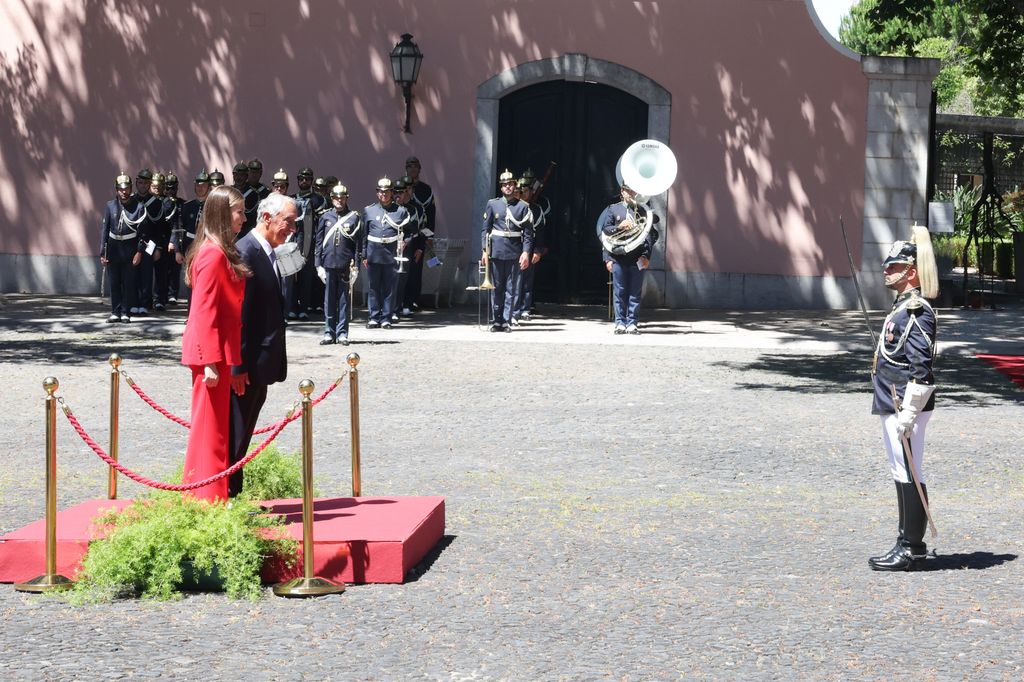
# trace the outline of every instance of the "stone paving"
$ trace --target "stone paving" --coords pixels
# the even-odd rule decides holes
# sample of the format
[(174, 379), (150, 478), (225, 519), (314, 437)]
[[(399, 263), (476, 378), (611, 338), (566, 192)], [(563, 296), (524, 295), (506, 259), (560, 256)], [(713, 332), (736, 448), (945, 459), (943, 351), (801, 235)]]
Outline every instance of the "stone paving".
[[(362, 355), (363, 494), (445, 495), (448, 535), (404, 585), (353, 585), (343, 596), (295, 601), (266, 596), (256, 604), (205, 593), (167, 604), (130, 601), (81, 608), (0, 585), (0, 679), (202, 678), (207, 679), (655, 680), (670, 679), (1022, 679), (1024, 622), (1020, 390), (974, 357), (975, 352), (1022, 353), (1019, 309), (941, 312), (940, 408), (930, 425), (926, 468), (940, 535), (926, 571), (886, 575), (868, 570), (866, 556), (889, 548), (895, 535), (895, 504), (868, 390), (869, 341), (860, 313), (653, 311), (640, 337), (613, 337), (600, 308), (542, 308), (543, 315), (512, 334), (489, 334), (476, 328), (476, 307), (425, 313), (389, 332), (352, 327), (353, 346), (320, 347), (318, 322), (289, 327), (290, 380), (272, 387), (262, 422), (278, 418), (298, 396), (298, 380), (312, 377), (320, 390), (341, 372), (346, 351)], [(130, 374), (169, 410), (188, 415), (188, 374), (178, 363), (182, 312), (109, 327), (97, 299), (0, 296), (4, 468), (0, 470), (0, 533), (42, 517), (42, 377), (57, 375), (63, 395), (90, 431), (106, 439), (108, 353), (119, 351)], [(183, 456), (185, 433), (123, 389), (122, 461), (150, 476), (167, 477)], [(341, 391), (316, 409), (316, 484), (324, 494), (349, 495), (347, 403)], [(59, 503), (61, 507), (103, 494), (107, 472), (59, 417)], [(299, 449), (300, 433), (292, 426), (281, 435), (283, 448)], [(138, 484), (123, 481), (122, 497), (142, 493)]]

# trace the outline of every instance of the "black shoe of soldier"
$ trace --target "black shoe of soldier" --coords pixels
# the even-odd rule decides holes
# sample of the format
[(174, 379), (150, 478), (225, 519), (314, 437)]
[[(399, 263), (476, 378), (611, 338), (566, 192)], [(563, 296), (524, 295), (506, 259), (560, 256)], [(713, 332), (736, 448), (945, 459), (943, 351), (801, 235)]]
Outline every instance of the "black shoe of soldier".
[(376, 321), (369, 321), (366, 325), (367, 330), (368, 329), (376, 329), (381, 327), (380, 323)]
[(323, 338), (319, 341), (319, 345), (332, 345), (336, 343), (335, 339), (332, 338), (328, 336)]
[(349, 341), (348, 337), (344, 336), (342, 336), (338, 338), (337, 343), (342, 345), (347, 346), (349, 345)]
[(113, 314), (112, 314), (107, 318), (107, 323), (115, 323), (120, 322), (120, 316)]
[(915, 569), (925, 559), (924, 555), (914, 555), (909, 548), (903, 546), (899, 542), (887, 553), (883, 555), (869, 558), (868, 563), (872, 570), (883, 571), (910, 571)]
[(502, 331), (502, 326), (503, 325), (495, 323), (497, 324), (492, 324), (489, 329), (490, 332), (498, 332)]

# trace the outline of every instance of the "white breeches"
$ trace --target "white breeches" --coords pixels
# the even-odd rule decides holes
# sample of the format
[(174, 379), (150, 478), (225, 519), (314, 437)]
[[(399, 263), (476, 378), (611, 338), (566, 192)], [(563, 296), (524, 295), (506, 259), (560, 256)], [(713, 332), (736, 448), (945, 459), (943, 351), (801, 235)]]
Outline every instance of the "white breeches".
[[(883, 439), (892, 476), (896, 482), (911, 483), (905, 461), (902, 443), (896, 431), (897, 421), (896, 414), (890, 415), (881, 415), (883, 430)], [(925, 483), (923, 476), (923, 462), (925, 434), (932, 412), (928, 411), (918, 415), (913, 430), (908, 439), (910, 443), (913, 456), (915, 479), (921, 483)]]

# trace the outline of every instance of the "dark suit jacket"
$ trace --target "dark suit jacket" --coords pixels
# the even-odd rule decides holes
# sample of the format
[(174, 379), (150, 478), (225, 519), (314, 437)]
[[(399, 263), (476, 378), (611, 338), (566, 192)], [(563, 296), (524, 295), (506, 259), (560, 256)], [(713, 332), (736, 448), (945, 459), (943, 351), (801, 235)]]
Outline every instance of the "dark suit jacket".
[(252, 234), (247, 234), (236, 243), (242, 259), (252, 271), (252, 276), (246, 279), (244, 297), (242, 305), (242, 335), (241, 346), (242, 364), (232, 369), (233, 374), (248, 373), (250, 383), (267, 385), (285, 380), (287, 373), (287, 363), (285, 339), (284, 302), (279, 282), (271, 262), (260, 244)]

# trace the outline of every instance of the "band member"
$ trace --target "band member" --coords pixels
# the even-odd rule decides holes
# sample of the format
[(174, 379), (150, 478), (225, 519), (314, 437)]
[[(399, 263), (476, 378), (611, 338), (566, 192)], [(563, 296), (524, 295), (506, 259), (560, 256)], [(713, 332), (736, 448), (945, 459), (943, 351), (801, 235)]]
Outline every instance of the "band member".
[(898, 514), (898, 535), (895, 546), (886, 554), (869, 558), (869, 565), (873, 570), (894, 571), (912, 570), (925, 560), (927, 549), (924, 539), (928, 519), (927, 494), (923, 472), (925, 434), (934, 406), (934, 379), (932, 369), (936, 338), (936, 315), (926, 299), (938, 296), (936, 264), (927, 228), (914, 225), (912, 242), (895, 242), (883, 263), (885, 285), (897, 293), (891, 310), (885, 319), (878, 341), (872, 374), (873, 394), (872, 414), (881, 415), (883, 440), (896, 489)]
[(112, 311), (107, 322), (131, 322), (130, 310), (137, 307), (136, 302), (137, 292), (135, 282), (136, 268), (141, 261), (141, 254), (145, 247), (146, 235), (140, 231), (144, 218), (144, 212), (141, 205), (132, 193), (132, 182), (130, 176), (122, 172), (115, 179), (117, 198), (107, 203), (101, 226), (100, 259), (102, 266), (106, 268), (109, 279)]
[(325, 286), (324, 311), (325, 319), (324, 333), (320, 345), (341, 343), (348, 346), (350, 297), (350, 280), (356, 257), (361, 250), (362, 230), (362, 219), (358, 212), (348, 209), (348, 189), (339, 183), (331, 190), (332, 209), (325, 213), (317, 225), (314, 238), (315, 260), (316, 271)]
[(301, 242), (302, 255), (305, 259), (305, 264), (301, 271), (296, 275), (289, 310), (311, 313), (322, 305), (323, 298), (314, 298), (314, 285), (322, 284), (317, 277), (314, 263), (313, 238), (319, 220), (326, 211), (331, 209), (331, 204), (312, 191), (314, 180), (314, 174), (312, 168), (304, 167), (296, 174), (298, 192), (291, 197), (296, 201), (299, 211), (297, 222), (298, 229), (303, 235)]
[(517, 182), (512, 172), (507, 169), (498, 176), (502, 196), (489, 201), (484, 211), (481, 237), (482, 255), (481, 262), (491, 268), (491, 276), (495, 287), (492, 293), (492, 319), (491, 332), (511, 331), (511, 321), (517, 287), (518, 273), (528, 267), (533, 243), (533, 228), (529, 205), (515, 197)]
[[(254, 159), (248, 163), (240, 162), (236, 165), (236, 169), (245, 168), (245, 176), (243, 180), (243, 186), (240, 190), (245, 200), (246, 208), (246, 221), (241, 234), (245, 235), (255, 226), (257, 219), (256, 211), (259, 203), (270, 194), (270, 190), (260, 182), (263, 168), (260, 159)], [(239, 169), (239, 178), (242, 173)]]
[[(620, 187), (621, 201), (607, 207), (599, 218), (598, 227), (604, 249), (602, 255), (607, 270), (612, 274), (615, 323), (614, 334), (639, 334), (639, 317), (644, 273), (648, 267), (657, 233), (653, 226), (655, 219), (647, 206), (637, 203), (635, 191), (624, 184)], [(610, 249), (608, 239), (627, 234), (640, 228), (643, 223), (650, 223), (645, 237), (636, 244), (628, 243), (622, 246), (616, 246)]]
[(148, 169), (143, 169), (137, 178), (136, 186), (139, 200), (143, 207), (145, 214), (141, 229), (147, 237), (145, 248), (141, 253), (141, 260), (136, 271), (137, 305), (131, 312), (139, 316), (147, 316), (153, 303), (154, 262), (160, 258), (162, 253), (159, 247), (162, 242), (164, 204), (162, 195), (164, 178), (160, 173), (150, 174), (150, 184), (145, 186), (139, 185), (144, 173), (149, 174)]
[(183, 215), (182, 211), (185, 201), (178, 196), (179, 181), (175, 173), (168, 173), (165, 184), (165, 196), (172, 202), (171, 221), (171, 235), (166, 258), (168, 265), (167, 302), (176, 305), (180, 288), (182, 271), (181, 266), (177, 258), (177, 250), (180, 246), (183, 229)]
[[(201, 219), (205, 202), (211, 190), (212, 178), (204, 169), (196, 175), (194, 185), (195, 199), (188, 201), (182, 206), (180, 226), (176, 234), (172, 236), (175, 258), (179, 264), (184, 264), (184, 257), (196, 237), (198, 225)], [(185, 283), (186, 296), (190, 301), (191, 297), (190, 287)]]
[(530, 319), (533, 302), (533, 289), (537, 265), (546, 251), (544, 241), (546, 237), (544, 228), (547, 214), (550, 210), (550, 204), (547, 204), (547, 211), (539, 204), (534, 202), (533, 197), (535, 176), (532, 171), (528, 169), (519, 182), (519, 197), (529, 205), (534, 232), (533, 247), (530, 256), (530, 263), (528, 268), (520, 274), (515, 308), (510, 322), (514, 327), (521, 321)]
[[(287, 373), (284, 303), (274, 249), (284, 243), (294, 231), (297, 212), (294, 200), (282, 194), (271, 194), (257, 206), (257, 224), (251, 232), (237, 242), (238, 253), (253, 275), (246, 279), (242, 306), (241, 365), (232, 367), (231, 430), (231, 464), (245, 457), (270, 385), (285, 380)], [(243, 478), (240, 470), (229, 478), (229, 496), (236, 496), (242, 489)]]
[(210, 180), (210, 184), (212, 188), (224, 185), (225, 183), (225, 177), (223, 173), (216, 169), (209, 174)]
[[(159, 258), (154, 253), (154, 310), (164, 311), (169, 301), (171, 267), (174, 263), (174, 258), (170, 248), (172, 236), (180, 222), (179, 206), (175, 196), (170, 194), (168, 186), (172, 177), (176, 194), (177, 188), (177, 178), (172, 172), (162, 176), (163, 181), (160, 186), (153, 189), (154, 194), (160, 197), (162, 204), (162, 217), (158, 224), (159, 228), (154, 239), (159, 253)], [(154, 178), (154, 185), (157, 177), (158, 173)]]
[[(236, 248), (235, 237), (244, 222), (244, 204), (241, 194), (235, 188), (220, 188), (211, 193), (208, 209), (200, 225), (194, 245), (186, 254), (186, 282), (195, 290), (182, 340), (182, 363), (190, 367), (192, 376), (191, 424), (185, 460), (183, 481), (187, 483), (207, 479), (225, 470), (229, 465), (231, 449), (231, 367), (241, 364), (240, 336), (242, 300), (250, 270), (242, 261)], [(228, 496), (228, 481), (222, 478), (191, 492), (196, 498), (210, 501), (223, 500)]]
[(377, 202), (364, 209), (364, 220), (366, 231), (366, 241), (362, 260), (368, 274), (368, 329), (379, 328), (390, 329), (392, 325), (392, 301), (397, 278), (397, 243), (401, 239), (402, 231), (411, 220), (407, 208), (397, 205), (394, 199), (393, 182), (384, 176), (377, 183)]
[(135, 192), (133, 196), (139, 203), (143, 203), (149, 197), (152, 178), (152, 171), (148, 168), (143, 168), (138, 173), (135, 182)]
[(413, 200), (413, 184), (410, 176), (404, 176), (394, 183), (396, 202), (410, 212), (410, 221), (402, 231), (402, 239), (399, 243), (399, 256), (408, 260), (400, 261), (398, 280), (396, 285), (393, 303), (393, 321), (398, 321), (399, 315), (408, 317), (413, 314), (409, 297), (409, 285), (412, 265), (419, 261), (421, 265), (425, 246), (425, 239), (419, 233), (425, 217)]
[(420, 179), (421, 167), (419, 159), (415, 156), (411, 156), (406, 159), (406, 174), (412, 181), (412, 198), (421, 215), (420, 234), (423, 253), (409, 262), (409, 275), (403, 303), (403, 315), (406, 308), (414, 311), (418, 309), (418, 300), (422, 291), (422, 275), (426, 254), (433, 249), (433, 240), (436, 229), (436, 204), (431, 186)]
[(244, 193), (248, 185), (248, 166), (246, 161), (239, 161), (232, 167), (232, 185), (230, 185), (240, 192)]

